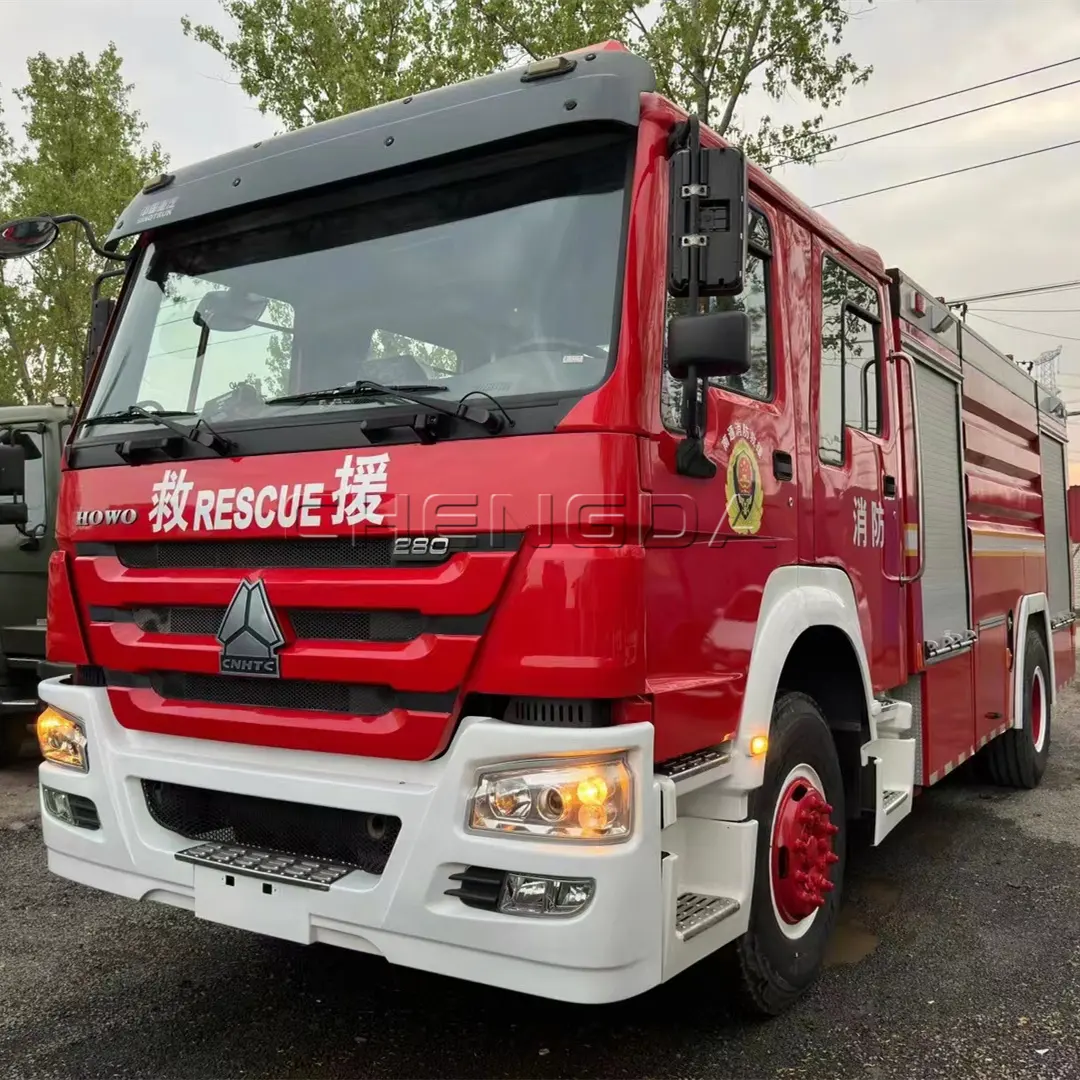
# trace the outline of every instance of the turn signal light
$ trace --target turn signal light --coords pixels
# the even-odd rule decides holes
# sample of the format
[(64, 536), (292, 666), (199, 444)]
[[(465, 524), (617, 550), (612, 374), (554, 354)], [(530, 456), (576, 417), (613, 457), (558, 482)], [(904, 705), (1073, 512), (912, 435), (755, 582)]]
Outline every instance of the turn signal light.
[(764, 735), (753, 736), (750, 742), (750, 754), (755, 757), (762, 756), (767, 752), (768, 746), (768, 738)]

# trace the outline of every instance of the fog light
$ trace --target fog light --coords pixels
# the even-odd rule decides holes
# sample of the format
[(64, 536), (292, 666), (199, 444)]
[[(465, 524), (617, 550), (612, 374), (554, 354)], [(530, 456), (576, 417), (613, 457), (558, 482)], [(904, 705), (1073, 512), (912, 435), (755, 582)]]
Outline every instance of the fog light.
[(608, 843), (624, 841), (631, 835), (633, 803), (632, 776), (625, 754), (620, 753), (580, 760), (557, 759), (512, 763), (481, 769), (473, 792), (467, 825), (472, 832), (498, 832), (511, 837), (536, 837)]
[(47, 812), (52, 816), (72, 825), (76, 824), (67, 793), (43, 786), (42, 791), (43, 799)]
[(37, 735), (41, 753), (46, 760), (87, 772), (86, 737), (81, 724), (73, 718), (48, 705), (37, 720)]
[(498, 911), (507, 914), (530, 916), (567, 916), (577, 914), (586, 907), (593, 895), (595, 884), (594, 879), (570, 879), (510, 873), (506, 877), (498, 905)]

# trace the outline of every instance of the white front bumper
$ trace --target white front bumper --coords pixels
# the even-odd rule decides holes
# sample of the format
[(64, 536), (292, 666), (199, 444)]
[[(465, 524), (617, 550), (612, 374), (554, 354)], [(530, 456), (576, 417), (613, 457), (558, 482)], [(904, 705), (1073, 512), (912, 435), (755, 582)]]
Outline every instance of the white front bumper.
[[(40, 765), (39, 781), (52, 788), (94, 800), (102, 826), (96, 831), (67, 825), (41, 810), (50, 870), (61, 876), (130, 898), (154, 900), (188, 908), (204, 919), (301, 942), (324, 942), (382, 955), (390, 962), (560, 1000), (597, 1003), (630, 998), (661, 981), (663, 938), (659, 793), (651, 770), (653, 729), (647, 724), (575, 731), (525, 727), (472, 716), (462, 722), (448, 751), (436, 761), (414, 763), (262, 748), (129, 731), (117, 724), (104, 689), (71, 686), (54, 679), (40, 684), (41, 699), (85, 722), (90, 770), (86, 774), (49, 763)], [(399, 817), (402, 829), (382, 875), (355, 871), (326, 891), (280, 883), (267, 895), (258, 880), (239, 876), (226, 888), (224, 872), (176, 860), (175, 853), (198, 842), (158, 826), (147, 809), (141, 783), (143, 779)], [(466, 805), (477, 767), (489, 762), (611, 750), (628, 750), (637, 795), (633, 835), (617, 845), (589, 845), (474, 835), (465, 831)], [(475, 909), (446, 894), (452, 874), (472, 865), (508, 871), (596, 879), (595, 895), (585, 911), (571, 918), (526, 918)]]

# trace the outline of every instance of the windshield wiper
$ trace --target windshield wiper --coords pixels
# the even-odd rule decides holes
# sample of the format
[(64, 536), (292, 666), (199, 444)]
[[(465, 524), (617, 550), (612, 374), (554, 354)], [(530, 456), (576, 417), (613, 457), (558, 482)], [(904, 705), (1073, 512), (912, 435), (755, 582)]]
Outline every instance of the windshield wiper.
[[(411, 395), (423, 392), (445, 392), (448, 387), (436, 384), (394, 384), (390, 385), (378, 383), (368, 380), (362, 380), (325, 389), (303, 392), (269, 399), (264, 403), (269, 405), (299, 403), (314, 400), (324, 400), (381, 394), (397, 396)], [(411, 396), (404, 400), (413, 400)]]
[(147, 420), (166, 428), (188, 441), (204, 446), (220, 456), (224, 456), (235, 447), (235, 443), (214, 430), (202, 417), (189, 429), (174, 421), (169, 417), (192, 415), (185, 410), (174, 410), (154, 412), (133, 404), (126, 409), (85, 419), (82, 423), (87, 426), (103, 423), (127, 423), (136, 420)]
[(447, 407), (429, 400), (425, 395), (434, 392), (445, 392), (448, 387), (436, 385), (387, 385), (369, 380), (360, 380), (351, 383), (322, 390), (308, 391), (266, 400), (265, 405), (296, 404), (312, 401), (335, 400), (380, 396), (396, 398), (422, 407), (431, 411), (475, 424), (491, 434), (497, 434), (502, 430), (505, 411), (500, 409), (502, 416), (481, 408), (472, 407), (460, 402), (456, 408)]

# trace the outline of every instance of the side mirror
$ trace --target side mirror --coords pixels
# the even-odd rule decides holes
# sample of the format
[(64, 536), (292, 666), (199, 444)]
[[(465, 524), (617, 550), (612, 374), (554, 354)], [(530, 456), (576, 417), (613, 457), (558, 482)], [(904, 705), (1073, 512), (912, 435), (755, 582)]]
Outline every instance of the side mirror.
[(22, 496), (25, 491), (25, 451), (21, 445), (0, 445), (0, 496)]
[(44, 250), (56, 240), (59, 230), (57, 223), (50, 217), (43, 217), (13, 220), (0, 225), (0, 260), (8, 260), (25, 257)]
[(0, 525), (26, 525), (28, 521), (28, 505), (23, 502), (0, 502)]
[(750, 369), (750, 352), (751, 328), (748, 314), (737, 309), (693, 315), (680, 315), (671, 317), (668, 328), (667, 367), (673, 377), (679, 381), (687, 378), (692, 368), (698, 378), (717, 378), (744, 374)]
[[(676, 297), (689, 296), (694, 263), (690, 254), (696, 249), (698, 255), (696, 272), (699, 296), (736, 295), (742, 291), (747, 249), (747, 168), (744, 155), (735, 148), (696, 149), (692, 146), (673, 153), (670, 165), (670, 217), (669, 292)], [(697, 181), (693, 180), (693, 168), (696, 163)]]
[(267, 298), (244, 293), (229, 289), (208, 292), (200, 299), (193, 317), (195, 324), (219, 332), (238, 332), (256, 325), (262, 317), (269, 303)]

